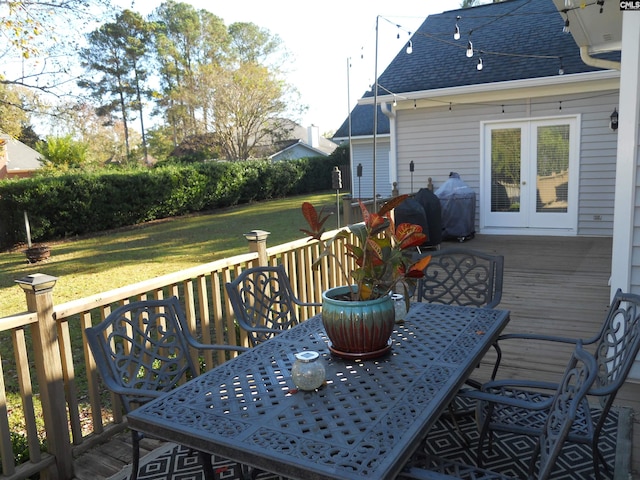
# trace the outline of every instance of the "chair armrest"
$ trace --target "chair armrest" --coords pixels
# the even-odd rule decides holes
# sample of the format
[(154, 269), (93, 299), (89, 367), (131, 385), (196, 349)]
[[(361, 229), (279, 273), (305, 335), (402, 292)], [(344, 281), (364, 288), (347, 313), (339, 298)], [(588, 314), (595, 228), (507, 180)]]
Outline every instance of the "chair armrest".
[(296, 298), (293, 298), (293, 302), (298, 305), (301, 306), (322, 306), (322, 303), (316, 302), (303, 302)]
[(198, 341), (189, 334), (186, 339), (190, 347), (200, 350), (229, 351), (244, 352), (250, 350), (250, 348), (242, 346), (219, 344), (205, 344)]
[[(461, 396), (475, 400), (517, 407), (532, 410), (544, 410), (550, 407), (553, 398), (551, 393), (557, 390), (557, 384), (550, 382), (546, 382), (510, 380), (501, 380), (488, 382), (484, 384), (481, 391), (475, 390), (464, 390), (459, 393)], [(525, 393), (536, 396), (543, 400), (533, 401), (509, 396), (510, 394)], [(544, 392), (544, 390), (549, 391), (548, 398)]]
[(553, 336), (540, 334), (516, 333), (512, 333), (510, 334), (504, 334), (499, 336), (497, 341), (500, 342), (500, 341), (518, 339), (528, 340), (547, 341), (554, 342), (571, 344), (575, 345), (579, 339), (574, 338), (566, 337)]

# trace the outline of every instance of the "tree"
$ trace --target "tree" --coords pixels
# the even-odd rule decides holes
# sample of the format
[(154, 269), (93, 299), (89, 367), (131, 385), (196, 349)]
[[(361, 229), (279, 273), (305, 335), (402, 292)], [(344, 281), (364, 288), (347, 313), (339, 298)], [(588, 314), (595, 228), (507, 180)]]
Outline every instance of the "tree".
[(190, 5), (170, 0), (162, 4), (154, 12), (151, 18), (156, 23), (155, 46), (162, 91), (157, 103), (159, 111), (171, 127), (174, 146), (178, 145), (185, 137), (205, 133), (206, 118), (205, 105), (210, 93), (210, 85), (209, 76), (213, 68), (218, 66), (225, 57), (229, 40), (226, 28), (222, 19), (205, 10), (196, 10)]
[[(57, 136), (71, 135), (75, 139), (87, 145), (87, 161), (85, 165), (103, 166), (107, 164), (122, 164), (127, 162), (127, 157), (125, 149), (124, 129), (123, 122), (119, 120), (105, 121), (105, 117), (100, 117), (94, 107), (87, 102), (83, 102), (67, 105), (62, 105), (57, 117), (55, 132)], [(131, 144), (138, 140), (135, 132), (129, 132)]]
[(55, 137), (51, 136), (47, 137), (46, 141), (42, 141), (36, 144), (36, 149), (43, 157), (42, 161), (45, 169), (52, 169), (63, 170), (80, 168), (86, 161), (87, 145), (82, 142), (75, 141), (70, 134), (63, 137)]
[(243, 160), (250, 158), (252, 153), (261, 142), (282, 128), (282, 124), (277, 119), (281, 117), (287, 106), (283, 99), (283, 83), (274, 77), (266, 67), (253, 63), (243, 63), (235, 70), (221, 71), (217, 77), (219, 82), (214, 106), (215, 116), (215, 136), (226, 159)]
[(16, 86), (0, 84), (0, 131), (1, 131), (13, 137), (18, 137), (22, 131), (23, 125), (29, 121), (29, 116), (26, 110), (25, 105), (26, 99), (21, 88)]
[[(4, 74), (0, 79), (1, 84), (22, 86), (35, 90), (60, 95), (59, 88), (67, 83), (70, 77), (70, 65), (79, 46), (73, 39), (81, 36), (80, 31), (85, 26), (104, 16), (110, 9), (110, 0), (13, 0), (0, 2), (0, 31), (5, 41), (0, 56)], [(62, 31), (65, 35), (64, 42), (58, 35)], [(10, 69), (12, 64), (19, 68)]]
[(131, 153), (129, 130), (129, 120), (133, 119), (131, 111), (136, 111), (140, 119), (145, 157), (147, 156), (144, 128), (143, 96), (150, 96), (150, 91), (145, 85), (148, 75), (145, 65), (147, 50), (151, 37), (152, 27), (137, 13), (130, 10), (125, 10), (116, 17), (115, 22), (105, 24), (88, 35), (89, 46), (81, 51), (82, 64), (91, 71), (99, 74), (98, 78), (86, 78), (78, 82), (79, 86), (90, 90), (93, 97), (102, 103), (97, 112), (102, 116), (110, 116), (117, 111), (124, 126), (126, 152), (128, 158)]

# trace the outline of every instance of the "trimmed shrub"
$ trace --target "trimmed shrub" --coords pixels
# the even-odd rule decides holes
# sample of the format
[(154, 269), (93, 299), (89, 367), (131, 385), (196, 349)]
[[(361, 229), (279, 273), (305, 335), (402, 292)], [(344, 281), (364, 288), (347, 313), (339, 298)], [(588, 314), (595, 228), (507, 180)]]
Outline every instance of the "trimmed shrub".
[(274, 163), (263, 160), (239, 162), (209, 162), (184, 165), (162, 165), (154, 169), (108, 170), (91, 173), (71, 173), (0, 182), (0, 248), (7, 248), (26, 241), (24, 210), (29, 214), (32, 241), (40, 242), (97, 232), (163, 218), (286, 196), (327, 190), (331, 189), (331, 171), (335, 165), (340, 165), (345, 160), (331, 157), (315, 157)]

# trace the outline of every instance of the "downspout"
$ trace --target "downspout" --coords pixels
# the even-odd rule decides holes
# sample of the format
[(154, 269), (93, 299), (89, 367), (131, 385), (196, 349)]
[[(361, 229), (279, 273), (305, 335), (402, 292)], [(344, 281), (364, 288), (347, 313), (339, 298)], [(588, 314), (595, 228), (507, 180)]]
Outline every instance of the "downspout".
[(381, 102), (380, 107), (383, 114), (389, 118), (390, 134), (390, 146), (388, 163), (389, 169), (389, 179), (391, 186), (392, 191), (393, 189), (393, 183), (398, 181), (397, 175), (396, 132), (395, 113), (395, 109), (389, 107), (390, 104), (386, 102)]
[(588, 46), (580, 46), (580, 55), (583, 62), (588, 65), (599, 68), (616, 70), (621, 71), (621, 63), (619, 62), (607, 60), (596, 58), (590, 55)]

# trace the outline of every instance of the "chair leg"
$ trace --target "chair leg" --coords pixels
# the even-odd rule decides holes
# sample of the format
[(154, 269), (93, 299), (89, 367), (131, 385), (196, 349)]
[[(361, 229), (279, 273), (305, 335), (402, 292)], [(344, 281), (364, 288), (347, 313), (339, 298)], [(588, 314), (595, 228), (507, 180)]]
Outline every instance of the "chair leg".
[(205, 480), (214, 480), (214, 470), (212, 464), (212, 455), (206, 452), (198, 451), (198, 456), (203, 468), (203, 471)]
[[(454, 426), (456, 430), (462, 439), (463, 442), (467, 448), (470, 446), (470, 439), (466, 434), (461, 428), (457, 420), (457, 413), (453, 401), (448, 404), (449, 415)], [(466, 413), (468, 412), (463, 412)]]
[(497, 356), (493, 369), (491, 376), (491, 380), (495, 380), (495, 378), (501, 362), (502, 354), (501, 348), (497, 342), (493, 343), (493, 347), (495, 351)]
[(132, 436), (132, 456), (133, 454), (132, 463), (132, 468), (130, 478), (130, 480), (137, 480), (139, 466), (140, 460), (140, 453), (139, 446), (140, 436), (138, 432), (134, 430), (131, 430)]

